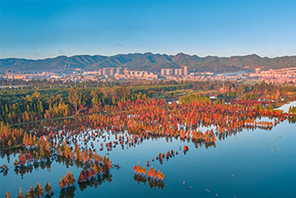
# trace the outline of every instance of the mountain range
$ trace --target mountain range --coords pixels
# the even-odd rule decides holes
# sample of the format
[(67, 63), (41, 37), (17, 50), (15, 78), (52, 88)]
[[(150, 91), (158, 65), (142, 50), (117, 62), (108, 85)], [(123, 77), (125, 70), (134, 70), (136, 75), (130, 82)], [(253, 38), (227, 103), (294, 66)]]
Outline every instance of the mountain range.
[[(179, 53), (176, 55), (156, 54), (150, 53), (134, 53), (132, 54), (120, 54), (112, 56), (90, 55), (77, 55), (69, 57), (65, 56), (59, 56), (54, 58), (50, 58), (34, 60), (30, 59), (12, 58), (0, 59), (0, 71), (10, 70), (24, 72), (60, 71), (78, 68), (90, 71), (108, 67), (119, 67), (126, 68), (129, 70), (144, 70), (159, 73), (162, 68), (180, 68), (184, 65), (188, 66), (188, 72), (208, 72), (221, 73), (243, 71), (250, 71), (259, 67), (263, 69), (276, 69), (288, 67), (296, 67), (296, 56), (288, 56), (272, 58), (265, 57), (261, 57), (255, 54), (243, 56), (220, 57), (216, 56), (212, 56), (200, 57), (196, 55), (190, 55)], [(69, 66), (65, 66), (67, 61)]]

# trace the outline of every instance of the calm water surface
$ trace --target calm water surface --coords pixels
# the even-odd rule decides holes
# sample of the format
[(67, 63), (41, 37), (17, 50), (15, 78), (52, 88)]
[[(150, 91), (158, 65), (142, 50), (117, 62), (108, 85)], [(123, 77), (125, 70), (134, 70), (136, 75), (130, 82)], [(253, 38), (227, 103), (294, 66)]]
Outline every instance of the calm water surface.
[[(216, 193), (218, 197), (257, 198), (291, 198), (296, 197), (296, 125), (285, 121), (275, 127), (270, 131), (258, 129), (252, 130), (244, 130), (238, 134), (229, 136), (221, 140), (217, 138), (216, 147), (205, 148), (205, 146), (195, 148), (194, 144), (190, 142), (183, 142), (179, 140), (166, 141), (163, 137), (156, 140), (147, 140), (135, 147), (122, 149), (120, 146), (107, 153), (105, 149), (98, 154), (109, 156), (113, 164), (120, 163), (121, 169), (111, 169), (112, 181), (110, 182), (106, 181), (96, 187), (88, 187), (82, 191), (76, 182), (75, 197), (200, 197), (204, 198), (216, 197)], [(58, 185), (61, 175), (65, 175), (68, 169), (73, 172), (74, 176), (77, 180), (82, 168), (71, 167), (67, 167), (54, 161), (50, 169), (38, 169), (26, 174), (22, 177), (15, 174), (13, 166), (14, 160), (16, 156), (10, 156), (10, 163), (6, 157), (0, 159), (0, 165), (7, 163), (10, 169), (7, 175), (0, 174), (0, 196), (3, 197), (6, 191), (10, 191), (13, 198), (17, 197), (20, 186), (24, 193), (29, 189), (30, 185), (35, 186), (38, 181), (44, 188), (46, 181), (50, 182), (54, 191), (54, 197), (60, 197), (60, 190)], [(140, 162), (141, 166), (146, 165), (147, 160), (158, 170), (164, 171), (165, 177), (163, 190), (156, 187), (151, 189), (148, 182), (139, 184), (134, 179), (134, 175), (133, 166)], [(186, 155), (181, 151), (174, 157), (168, 160), (164, 159), (162, 166), (158, 160), (153, 162), (150, 160), (156, 157), (159, 152), (166, 153), (172, 149), (177, 150), (185, 145), (189, 145), (189, 150)], [(296, 102), (284, 106), (280, 109), (287, 111), (290, 105), (296, 106)], [(99, 142), (94, 144), (99, 148)]]

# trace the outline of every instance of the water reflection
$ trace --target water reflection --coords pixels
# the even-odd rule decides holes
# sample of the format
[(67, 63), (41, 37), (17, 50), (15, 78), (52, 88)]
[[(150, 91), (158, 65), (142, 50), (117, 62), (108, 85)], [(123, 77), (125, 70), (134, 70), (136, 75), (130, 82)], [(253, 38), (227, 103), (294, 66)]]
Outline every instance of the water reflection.
[(80, 182), (78, 183), (79, 185), (80, 190), (83, 191), (88, 187), (94, 187), (96, 189), (100, 184), (101, 186), (104, 182), (108, 182), (111, 183), (112, 181), (112, 175), (108, 173), (108, 174), (99, 175), (98, 177), (90, 179), (84, 182)]
[[(81, 147), (92, 149), (88, 152), (94, 152), (97, 147), (101, 151), (106, 150), (110, 153), (117, 145), (123, 149), (137, 146), (148, 140), (155, 141), (155, 140), (164, 139), (168, 142), (172, 142), (179, 139), (181, 143), (192, 143), (195, 148), (203, 147), (207, 148), (212, 147), (216, 148), (216, 142), (207, 142), (203, 139), (195, 139), (191, 137), (187, 138), (188, 137), (183, 138), (165, 135), (154, 135), (150, 134), (141, 136), (134, 134), (128, 134), (126, 132), (117, 132), (107, 131), (106, 129), (100, 130), (85, 128), (80, 131), (79, 129), (72, 131), (76, 124), (69, 121), (65, 127), (63, 132), (59, 133), (63, 126), (63, 122), (60, 127), (52, 128), (50, 129), (57, 132), (50, 140), (54, 143), (56, 143), (58, 139), (65, 140), (70, 147), (71, 151), (73, 151), (73, 145), (77, 142)], [(16, 175), (20, 174), (23, 179), (23, 174), (32, 173), (34, 170), (45, 169), (50, 172), (52, 163), (55, 162), (59, 164), (62, 164), (66, 167), (74, 166), (83, 168), (85, 164), (84, 162), (71, 159), (58, 155), (53, 154), (50, 158), (39, 159), (39, 161), (35, 161), (29, 162), (25, 165), (16, 166), (15, 171)], [(269, 131), (273, 129), (273, 126), (258, 126), (246, 125), (237, 129), (220, 133), (215, 131), (215, 136), (220, 140), (224, 140), (228, 137), (234, 135), (243, 131), (243, 129), (252, 130), (260, 129)], [(93, 178), (79, 184), (79, 188), (82, 192), (88, 187), (95, 187), (95, 189), (104, 182), (112, 182), (112, 175), (103, 175), (96, 178)], [(147, 181), (151, 189), (164, 189), (164, 182), (144, 177), (140, 175), (134, 175), (134, 180), (145, 185)], [(1, 158), (7, 157), (8, 164), (11, 161), (10, 156), (17, 158), (19, 150), (30, 152), (33, 157), (36, 150), (25, 148), (21, 149), (17, 148), (14, 149), (9, 149), (0, 151)], [(76, 188), (68, 188), (68, 189), (61, 191), (60, 197), (74, 197)], [(38, 134), (49, 134), (49, 129), (39, 127), (34, 133), (38, 136)], [(159, 160), (162, 165), (163, 159), (169, 160), (171, 158), (175, 157), (175, 155), (169, 153), (169, 155), (163, 156), (161, 160)], [(287, 121), (291, 124), (296, 123), (296, 117), (289, 117)], [(185, 127), (186, 131), (190, 131), (193, 128), (197, 128), (202, 126), (197, 124), (197, 125), (190, 127)], [(1, 174), (2, 172), (5, 177), (9, 171), (8, 170), (0, 169)], [(270, 151), (280, 151), (276, 147)], [(185, 156), (187, 151), (189, 150), (183, 150)], [(28, 131), (33, 131), (31, 130), (29, 126)], [(102, 144), (99, 148), (99, 142)], [(101, 143), (105, 142), (104, 145)]]
[(140, 185), (142, 182), (145, 185), (148, 180), (148, 183), (151, 189), (157, 189), (157, 188), (161, 190), (163, 190), (163, 189), (165, 186), (164, 182), (162, 180), (158, 180), (148, 177), (148, 179), (144, 176), (139, 174), (135, 174), (134, 176), (134, 180)]
[(75, 186), (70, 186), (72, 187), (69, 187), (65, 189), (64, 189), (60, 192), (60, 196), (58, 197), (63, 198), (73, 198), (75, 196), (75, 192), (76, 188)]
[[(155, 135), (139, 137), (134, 138), (132, 142), (128, 141), (129, 136), (125, 131), (123, 134), (110, 132), (109, 135), (97, 135), (92, 138), (89, 134), (93, 134), (93, 129), (90, 129), (88, 133), (81, 133), (77, 130), (75, 135), (62, 132), (58, 137), (67, 141), (71, 145), (72, 145), (76, 142), (86, 148), (90, 147), (95, 152), (96, 148), (99, 141), (103, 141), (110, 140), (110, 142), (106, 143), (107, 151), (111, 153), (112, 148), (116, 148), (117, 145), (120, 145), (124, 150), (124, 146), (131, 147), (142, 144), (144, 140), (148, 140), (151, 139), (152, 141), (157, 140), (164, 138), (167, 142), (171, 142), (174, 140), (179, 140), (184, 143), (193, 143), (195, 148), (198, 148), (203, 146), (207, 149), (210, 147), (216, 147), (216, 142), (207, 142), (203, 140), (195, 139), (191, 137), (189, 138), (185, 138), (170, 136), (159, 136)], [(85, 166), (83, 162), (72, 159), (67, 158), (63, 156), (53, 154), (50, 158), (40, 159), (36, 161), (33, 157), (32, 163), (29, 162), (25, 165), (20, 165), (15, 167), (14, 171), (17, 175), (20, 174), (22, 179), (24, 174), (31, 173), (35, 170), (43, 169), (47, 169), (47, 171), (51, 171), (51, 164), (54, 162), (65, 165), (67, 169), (71, 166), (81, 167)], [(269, 131), (272, 130), (273, 126), (260, 126), (244, 125), (246, 126), (231, 131), (220, 133), (215, 131), (215, 135), (220, 141), (225, 140), (228, 136), (235, 135), (238, 133), (243, 131), (243, 129), (252, 130), (260, 129)], [(0, 150), (0, 158), (7, 158), (7, 162), (10, 163), (10, 158), (12, 155), (15, 159), (17, 157), (20, 150), (30, 153), (30, 155), (34, 156), (34, 152), (36, 152), (36, 149), (21, 148), (14, 148), (12, 149)], [(164, 158), (168, 161), (171, 157), (175, 157), (175, 155), (171, 155), (162, 158), (156, 157), (156, 160), (159, 160), (160, 164), (162, 164)], [(291, 124), (296, 123), (296, 117), (289, 117), (287, 121)], [(0, 173), (1, 173), (5, 176), (9, 173), (8, 169), (0, 169)], [(46, 131), (50, 129), (44, 127), (48, 125), (44, 123), (43, 129)], [(36, 134), (41, 131), (40, 126), (36, 129)], [(56, 142), (57, 137), (53, 137), (52, 141)], [(68, 125), (73, 127), (73, 125), (68, 121)], [(189, 151), (183, 150), (185, 155)], [(102, 151), (104, 147), (102, 145), (100, 149)], [(57, 127), (57, 131), (62, 128)], [(103, 134), (103, 131), (99, 132)], [(73, 149), (71, 146), (71, 151)]]

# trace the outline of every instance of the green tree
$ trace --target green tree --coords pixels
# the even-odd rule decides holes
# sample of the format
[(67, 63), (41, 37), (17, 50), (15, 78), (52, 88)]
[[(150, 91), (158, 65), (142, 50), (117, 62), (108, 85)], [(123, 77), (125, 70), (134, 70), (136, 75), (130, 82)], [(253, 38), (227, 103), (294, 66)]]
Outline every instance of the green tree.
[(79, 112), (78, 107), (79, 102), (80, 98), (80, 95), (78, 93), (78, 89), (75, 87), (71, 87), (69, 94), (69, 102), (72, 106), (73, 105), (75, 112), (75, 113), (77, 116)]
[(245, 88), (243, 84), (239, 85), (239, 86), (237, 90), (239, 94), (241, 94), (245, 93)]
[(115, 105), (116, 104), (116, 100), (114, 96), (112, 98), (112, 104)]
[(169, 98), (170, 94), (171, 93), (167, 92), (166, 91), (165, 98)]
[(173, 93), (173, 97), (176, 98), (177, 96), (177, 94), (175, 90)]

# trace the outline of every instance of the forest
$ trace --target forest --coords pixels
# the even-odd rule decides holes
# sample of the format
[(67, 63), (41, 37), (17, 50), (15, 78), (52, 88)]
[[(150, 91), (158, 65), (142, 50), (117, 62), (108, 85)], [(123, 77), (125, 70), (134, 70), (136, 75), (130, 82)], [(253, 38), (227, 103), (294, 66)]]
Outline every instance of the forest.
[[(18, 87), (2, 87), (0, 91), (0, 154), (2, 159), (7, 158), (9, 163), (10, 156), (17, 156), (13, 163), (13, 169), (5, 164), (0, 164), (0, 172), (4, 175), (14, 174), (23, 176), (39, 169), (50, 168), (52, 163), (57, 163), (69, 167), (76, 167), (80, 169), (80, 175), (75, 175), (70, 171), (61, 176), (60, 181), (56, 181), (60, 188), (60, 197), (74, 197), (76, 185), (82, 190), (89, 186), (93, 187), (112, 180), (112, 172), (120, 168), (120, 164), (112, 163), (108, 156), (103, 156), (97, 153), (104, 150), (110, 152), (117, 147), (126, 148), (139, 146), (145, 141), (162, 138), (169, 142), (173, 139), (177, 139), (187, 144), (192, 143), (196, 149), (203, 145), (207, 148), (216, 146), (216, 141), (224, 139), (230, 135), (239, 133), (244, 129), (252, 129), (257, 128), (269, 130), (285, 120), (295, 124), (296, 118), (296, 107), (291, 107), (287, 113), (276, 108), (296, 99), (296, 87), (290, 86), (261, 83), (249, 84), (241, 84), (229, 81), (225, 82), (211, 81), (186, 82), (164, 81), (155, 82), (139, 81), (104, 83), (74, 83), (37, 81), (27, 82)], [(134, 169), (134, 180), (141, 184), (148, 182), (151, 189), (158, 188), (163, 190), (165, 181), (165, 170), (158, 170), (151, 165), (157, 161), (161, 164), (166, 160), (176, 157), (182, 150), (185, 156), (190, 148), (186, 145), (178, 150), (170, 150), (165, 153), (155, 153), (155, 158), (147, 159), (146, 166), (140, 166), (140, 162), (130, 169)], [(19, 189), (18, 197), (49, 197), (53, 196), (51, 185), (48, 181), (44, 188), (37, 182), (36, 186), (29, 189), (24, 193)], [(272, 121), (259, 121), (260, 117), (269, 117)], [(200, 126), (208, 127), (207, 131), (201, 131)], [(2, 86), (10, 83), (1, 80)], [(10, 192), (6, 192), (5, 197), (10, 197)], [(96, 141), (101, 146), (93, 146)]]

